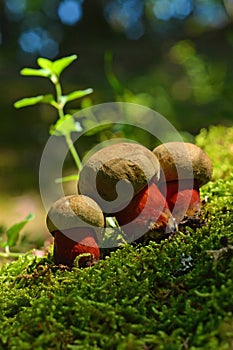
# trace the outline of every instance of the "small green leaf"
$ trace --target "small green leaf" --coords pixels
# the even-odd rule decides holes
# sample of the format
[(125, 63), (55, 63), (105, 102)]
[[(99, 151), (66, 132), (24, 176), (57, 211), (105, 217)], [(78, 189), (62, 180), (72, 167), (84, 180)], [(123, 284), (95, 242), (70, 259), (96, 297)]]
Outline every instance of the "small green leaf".
[(15, 246), (18, 240), (20, 232), (27, 223), (34, 218), (34, 214), (30, 213), (25, 219), (20, 222), (15, 224), (12, 226), (6, 231), (7, 239), (6, 245), (10, 247), (11, 247)]
[(55, 102), (54, 97), (52, 94), (46, 94), (45, 96), (44, 94), (42, 101), (41, 99), (41, 103), (47, 103), (52, 105), (56, 104), (56, 100)]
[(69, 114), (67, 114), (62, 118), (58, 119), (58, 120), (55, 124), (51, 126), (50, 130), (50, 134), (53, 135), (58, 136), (62, 136), (70, 134), (72, 132), (82, 131), (82, 128), (79, 122), (76, 122), (73, 117)]
[(26, 98), (24, 98), (15, 102), (14, 105), (15, 108), (21, 108), (27, 106), (34, 105), (41, 102), (42, 101), (44, 96), (43, 95), (39, 96)]
[(14, 105), (15, 108), (20, 108), (33, 105), (40, 103), (47, 103), (53, 105), (54, 103), (55, 102), (52, 94), (48, 94), (46, 95), (42, 95), (33, 97), (25, 98), (22, 99), (15, 102)]
[(21, 75), (28, 76), (34, 76), (49, 77), (51, 74), (49, 70), (45, 69), (35, 69), (29, 68), (25, 68), (20, 71)]
[(52, 61), (46, 58), (39, 57), (37, 60), (37, 62), (40, 67), (49, 71), (51, 71), (51, 70), (53, 63)]
[(93, 92), (93, 89), (91, 88), (87, 88), (89, 89), (82, 90), (78, 90), (71, 93), (66, 96), (67, 98), (67, 102), (70, 101), (80, 98), (81, 98)]
[(57, 178), (55, 181), (55, 183), (62, 183), (72, 181), (78, 181), (79, 176), (76, 174), (76, 175), (74, 174), (72, 175), (66, 176), (61, 178)]
[(60, 75), (66, 67), (68, 67), (73, 61), (77, 59), (77, 55), (70, 55), (72, 56), (64, 57), (53, 62), (51, 68), (51, 70), (58, 78)]
[(81, 102), (81, 109), (87, 108), (91, 107), (93, 103), (90, 97), (89, 96), (84, 98), (83, 98)]

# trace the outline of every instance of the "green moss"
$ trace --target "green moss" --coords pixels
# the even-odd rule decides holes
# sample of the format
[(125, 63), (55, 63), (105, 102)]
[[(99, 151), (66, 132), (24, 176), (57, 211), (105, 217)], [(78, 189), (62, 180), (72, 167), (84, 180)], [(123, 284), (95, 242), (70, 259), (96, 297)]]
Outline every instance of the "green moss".
[[(60, 349), (84, 350), (114, 349), (118, 350), (157, 349), (162, 350), (193, 349), (231, 349), (233, 345), (233, 281), (232, 277), (233, 263), (233, 224), (232, 220), (233, 208), (232, 198), (233, 180), (232, 162), (226, 159), (225, 149), (229, 152), (232, 139), (228, 136), (217, 154), (218, 164), (229, 164), (222, 174), (221, 178), (217, 179), (217, 169), (215, 173), (215, 180), (202, 188), (201, 195), (205, 202), (202, 213), (202, 225), (195, 230), (187, 226), (184, 233), (178, 232), (172, 237), (159, 243), (152, 242), (145, 246), (141, 245), (133, 246), (127, 245), (116, 251), (93, 267), (82, 269), (74, 268), (70, 271), (56, 268), (49, 256), (43, 259), (35, 257), (28, 253), (16, 261), (2, 267), (0, 275), (1, 282), (0, 291), (0, 320), (1, 326), (0, 349), (23, 350), (27, 349), (44, 350)], [(209, 132), (203, 131), (197, 138), (199, 144), (205, 139), (208, 144), (212, 138), (214, 132), (216, 144), (223, 142), (222, 131), (218, 133), (217, 128), (211, 128)], [(232, 129), (225, 129), (225, 134), (233, 135)], [(208, 151), (209, 146), (201, 145)]]
[(211, 126), (208, 130), (202, 129), (200, 133), (196, 138), (196, 144), (203, 149), (204, 149), (211, 159), (214, 167), (213, 178), (215, 180), (222, 178), (227, 178), (232, 171), (233, 159), (233, 127), (217, 126)]

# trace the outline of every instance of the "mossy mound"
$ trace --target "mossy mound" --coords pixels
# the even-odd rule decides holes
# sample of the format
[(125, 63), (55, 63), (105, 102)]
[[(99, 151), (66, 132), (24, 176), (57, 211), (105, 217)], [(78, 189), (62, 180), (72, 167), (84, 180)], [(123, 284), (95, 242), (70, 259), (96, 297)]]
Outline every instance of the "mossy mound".
[(232, 172), (233, 162), (233, 127), (229, 128), (222, 126), (210, 126), (209, 130), (203, 129), (196, 138), (196, 144), (204, 150), (210, 157), (213, 163), (214, 170), (213, 173), (213, 180), (216, 180), (229, 177)]
[[(221, 178), (217, 179), (217, 173), (214, 181), (204, 186), (200, 194), (204, 200), (200, 227), (188, 227), (160, 243), (152, 242), (145, 246), (141, 245), (135, 246), (126, 245), (92, 267), (83, 269), (74, 268), (70, 271), (54, 266), (50, 257), (40, 258), (27, 254), (16, 261), (3, 266), (0, 273), (1, 284), (0, 297), (1, 310), (0, 317), (1, 324), (0, 341), (0, 349), (31, 350), (59, 350), (63, 349), (82, 350), (115, 349), (119, 350), (156, 349), (162, 350), (195, 349), (233, 349), (233, 220), (232, 192), (233, 188), (233, 169), (230, 160), (233, 154), (225, 153), (226, 149), (230, 151), (233, 144), (233, 136), (224, 144), (224, 136), (227, 132), (232, 136), (233, 129), (213, 128), (204, 137), (204, 130), (197, 138), (199, 145), (205, 137), (207, 145), (214, 136), (216, 144), (210, 150), (206, 144), (206, 149), (211, 159), (215, 158), (215, 166), (222, 170), (222, 165), (227, 163), (228, 167), (221, 173)], [(220, 147), (217, 155), (214, 147), (221, 138)]]

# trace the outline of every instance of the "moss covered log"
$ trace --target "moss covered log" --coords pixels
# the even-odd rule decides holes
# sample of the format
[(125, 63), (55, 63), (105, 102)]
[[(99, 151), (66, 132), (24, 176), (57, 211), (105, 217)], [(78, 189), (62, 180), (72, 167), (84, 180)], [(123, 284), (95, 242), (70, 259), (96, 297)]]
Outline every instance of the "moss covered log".
[(215, 169), (213, 181), (201, 188), (201, 197), (203, 201), (201, 220), (197, 222), (191, 222), (180, 231), (159, 243), (151, 242), (146, 245), (126, 245), (111, 254), (93, 267), (83, 269), (75, 268), (69, 270), (56, 267), (49, 256), (42, 258), (36, 257), (29, 253), (18, 260), (2, 266), (0, 273), (0, 321), (1, 325), (0, 340), (0, 349), (34, 350), (84, 350), (112, 349), (121, 350), (144, 350), (157, 349), (161, 350), (200, 349), (224, 350), (233, 348), (233, 205), (232, 197), (233, 189), (233, 128), (213, 127), (208, 131), (204, 130), (196, 137), (197, 144), (205, 150), (213, 161)]

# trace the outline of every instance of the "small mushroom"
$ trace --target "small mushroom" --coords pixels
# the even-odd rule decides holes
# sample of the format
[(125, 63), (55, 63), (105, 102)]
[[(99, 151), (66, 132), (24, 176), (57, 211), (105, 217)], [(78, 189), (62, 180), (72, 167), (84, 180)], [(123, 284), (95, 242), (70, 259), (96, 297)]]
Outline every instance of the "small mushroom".
[(58, 199), (51, 207), (47, 216), (47, 226), (49, 230), (54, 237), (54, 260), (56, 264), (63, 264), (72, 267), (75, 259), (78, 255), (85, 253), (89, 253), (90, 257), (80, 257), (79, 266), (82, 267), (92, 264), (99, 260), (100, 252), (98, 244), (102, 234), (102, 229), (104, 226), (104, 217), (102, 212), (97, 203), (87, 196), (79, 195), (71, 195)]
[(160, 145), (153, 150), (160, 163), (161, 169), (161, 177), (159, 185), (160, 190), (166, 197), (169, 208), (178, 223), (185, 217), (190, 218), (196, 217), (200, 212), (200, 197), (199, 188), (211, 180), (213, 170), (211, 161), (205, 152), (200, 148), (192, 143), (184, 142), (169, 142)]
[(174, 227), (174, 222), (164, 197), (158, 189), (155, 183), (156, 182), (160, 172), (159, 162), (153, 153), (144, 146), (134, 143), (122, 142), (108, 146), (98, 151), (88, 159), (80, 173), (78, 185), (79, 193), (90, 196), (98, 203), (105, 214), (115, 216), (119, 224), (127, 235), (130, 242), (142, 236), (146, 233), (160, 229), (164, 230), (169, 228), (170, 232)]

